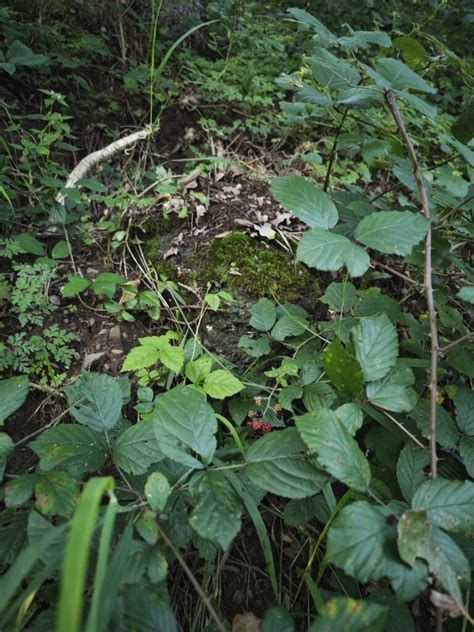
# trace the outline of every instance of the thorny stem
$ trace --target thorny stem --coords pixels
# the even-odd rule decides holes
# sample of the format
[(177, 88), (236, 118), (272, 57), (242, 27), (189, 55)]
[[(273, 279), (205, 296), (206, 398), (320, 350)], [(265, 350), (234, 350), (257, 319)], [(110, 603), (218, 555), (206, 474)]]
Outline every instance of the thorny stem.
[(474, 333), (471, 332), (458, 339), (453, 341), (445, 346), (438, 349), (439, 354), (444, 354), (459, 344), (468, 340), (470, 340), (474, 338)]
[(430, 386), (430, 430), (431, 476), (434, 480), (437, 476), (436, 427), (436, 421), (438, 394), (437, 373), (439, 346), (437, 324), (432, 282), (432, 245), (431, 212), (426, 189), (412, 141), (407, 132), (402, 115), (398, 107), (396, 97), (392, 92), (386, 92), (386, 100), (403, 139), (412, 168), (422, 206), (422, 211), (425, 217), (430, 223), (425, 239), (425, 255), (424, 286), (427, 303), (430, 326), (431, 351)]

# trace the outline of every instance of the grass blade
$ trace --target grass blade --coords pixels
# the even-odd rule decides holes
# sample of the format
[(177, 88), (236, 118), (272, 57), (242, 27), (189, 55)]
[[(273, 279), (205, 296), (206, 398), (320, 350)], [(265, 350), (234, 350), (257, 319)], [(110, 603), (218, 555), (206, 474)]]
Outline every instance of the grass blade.
[(77, 508), (71, 521), (59, 591), (59, 598), (56, 628), (57, 632), (80, 632), (86, 574), (91, 542), (101, 499), (104, 493), (113, 489), (114, 482), (112, 477), (96, 478), (90, 479), (84, 488)]
[(107, 565), (113, 529), (118, 508), (118, 503), (115, 495), (111, 492), (110, 501), (106, 510), (101, 535), (94, 581), (94, 587), (91, 605), (85, 629), (85, 632), (95, 632), (99, 629), (98, 625), (99, 609), (101, 605), (101, 598), (107, 569)]

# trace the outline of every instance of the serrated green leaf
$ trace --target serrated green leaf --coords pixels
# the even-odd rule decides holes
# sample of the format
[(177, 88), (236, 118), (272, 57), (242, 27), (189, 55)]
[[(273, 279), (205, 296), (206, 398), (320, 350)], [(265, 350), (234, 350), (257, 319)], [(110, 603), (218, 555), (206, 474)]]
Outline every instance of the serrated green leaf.
[(147, 420), (143, 420), (124, 431), (118, 438), (113, 446), (112, 453), (112, 457), (116, 465), (128, 473), (139, 475), (146, 473), (150, 466), (157, 463), (163, 459), (164, 455), (160, 449), (154, 431), (151, 421)]
[(470, 481), (451, 481), (438, 477), (437, 479), (426, 481), (416, 492), (412, 500), (412, 508), (417, 509), (422, 509), (426, 510), (432, 523), (448, 531), (466, 535), (470, 537), (474, 536), (474, 483)]
[(328, 305), (333, 310), (337, 312), (346, 313), (350, 311), (356, 302), (356, 287), (350, 282), (339, 283), (333, 282), (327, 287), (324, 295), (320, 299), (320, 301)]
[(207, 394), (216, 399), (223, 399), (227, 397), (230, 397), (241, 391), (244, 387), (243, 383), (228, 371), (220, 369), (219, 370), (213, 371), (206, 377), (203, 386), (204, 390)]
[(10, 455), (15, 449), (15, 445), (13, 441), (9, 435), (3, 432), (0, 432), (0, 459), (3, 459)]
[(152, 511), (146, 510), (139, 518), (135, 524), (138, 532), (145, 542), (152, 546), (157, 542), (159, 534), (157, 522), (157, 514)]
[(354, 403), (349, 403), (338, 407), (335, 411), (336, 416), (342, 423), (351, 435), (354, 435), (362, 427), (363, 421), (363, 415), (362, 411), (358, 405)]
[(360, 75), (350, 62), (340, 60), (334, 55), (325, 49), (321, 48), (314, 51), (310, 59), (310, 64), (313, 76), (317, 82), (325, 86), (326, 89), (340, 91), (357, 86), (360, 80)]
[(378, 604), (365, 601), (358, 601), (348, 597), (336, 597), (329, 600), (320, 611), (319, 616), (315, 619), (308, 632), (384, 632), (389, 609)]
[(350, 487), (360, 491), (367, 491), (371, 480), (370, 467), (366, 458), (349, 432), (333, 410), (323, 409), (315, 413), (308, 413), (296, 418), (296, 426), (302, 438), (310, 450), (314, 451), (317, 455), (319, 464), (334, 477)]
[(421, 43), (413, 38), (405, 36), (393, 40), (393, 46), (402, 52), (402, 56), (405, 62), (414, 70), (422, 70), (425, 66), (428, 59), (428, 53)]
[(407, 502), (411, 502), (414, 494), (421, 484), (426, 480), (427, 476), (423, 470), (430, 462), (430, 457), (427, 451), (419, 448), (411, 443), (405, 446), (400, 453), (396, 469), (398, 482), (404, 498)]
[(398, 362), (383, 379), (366, 384), (366, 394), (371, 403), (381, 408), (394, 412), (410, 412), (415, 408), (417, 400), (416, 392), (411, 387), (415, 381), (415, 377), (412, 370), (406, 365), (401, 362)]
[(292, 402), (296, 399), (300, 399), (303, 395), (303, 390), (300, 386), (296, 385), (289, 385), (289, 386), (282, 388), (278, 396), (278, 401), (284, 409), (293, 412)]
[(204, 476), (199, 484), (197, 492), (198, 501), (190, 516), (189, 521), (193, 529), (202, 537), (217, 543), (225, 550), (239, 531), (241, 524), (242, 506), (239, 498), (232, 487), (220, 472), (210, 472)]
[(273, 197), (302, 221), (311, 228), (319, 228), (325, 230), (334, 227), (338, 220), (338, 213), (336, 207), (328, 195), (319, 189), (311, 182), (302, 176), (294, 175), (290, 175), (272, 179), (271, 189)]
[(107, 298), (112, 299), (115, 293), (117, 285), (127, 282), (123, 277), (115, 273), (109, 272), (105, 272), (98, 275), (96, 279), (93, 282), (92, 287), (94, 291), (97, 295), (105, 295)]
[(67, 241), (58, 241), (54, 246), (52, 250), (51, 255), (53, 259), (63, 259), (69, 257), (71, 253), (69, 245)]
[(208, 376), (211, 370), (213, 362), (210, 357), (202, 357), (192, 361), (188, 362), (185, 369), (185, 375), (192, 383), (199, 384)]
[(336, 518), (328, 533), (327, 560), (343, 568), (346, 573), (364, 583), (371, 580), (376, 581), (385, 577), (390, 580), (400, 601), (409, 601), (422, 592), (426, 586), (427, 568), (421, 563), (413, 570), (403, 563), (398, 553), (396, 520), (392, 520), (392, 512), (389, 507), (375, 506), (365, 501), (359, 501), (343, 508)]
[(72, 385), (66, 389), (71, 415), (80, 423), (87, 426), (96, 431), (103, 432), (114, 427), (119, 420), (122, 408), (122, 391), (117, 379), (105, 374), (83, 372), (78, 380)]
[(399, 60), (390, 58), (382, 58), (375, 61), (374, 66), (376, 73), (370, 68), (366, 66), (366, 71), (371, 78), (375, 80), (376, 84), (382, 87), (402, 91), (408, 89), (432, 94), (436, 93), (436, 89), (428, 84), (425, 80), (408, 66)]
[(22, 406), (29, 392), (29, 379), (25, 376), (19, 376), (0, 381), (0, 425), (13, 413)]
[(303, 389), (303, 403), (307, 411), (316, 411), (322, 408), (330, 407), (337, 397), (335, 392), (329, 384), (325, 383), (311, 383)]
[(179, 347), (173, 346), (168, 344), (159, 354), (159, 358), (162, 363), (169, 369), (175, 373), (179, 373), (183, 366), (185, 357), (185, 353), (183, 349)]
[(216, 449), (216, 441), (217, 421), (213, 410), (207, 402), (205, 396), (189, 386), (178, 386), (163, 394), (157, 396), (155, 400), (155, 408), (151, 416), (155, 434), (160, 449), (168, 457), (191, 468), (203, 468), (203, 463), (190, 454), (191, 450), (201, 456), (205, 465), (209, 463)]
[(5, 498), (5, 504), (7, 508), (15, 508), (27, 502), (33, 493), (34, 487), (39, 477), (35, 474), (22, 474), (18, 478), (8, 481), (4, 488)]
[(355, 234), (356, 240), (371, 248), (387, 254), (396, 254), (402, 256), (409, 255), (416, 244), (420, 243), (425, 236), (430, 222), (419, 213), (391, 211), (380, 211), (364, 217), (358, 225)]
[(154, 472), (149, 475), (145, 487), (145, 495), (150, 506), (155, 510), (159, 512), (165, 508), (170, 492), (170, 485), (165, 475), (159, 472)]
[(150, 554), (150, 558), (148, 563), (147, 572), (149, 578), (152, 583), (157, 584), (163, 582), (166, 578), (168, 571), (168, 562), (165, 556), (161, 551), (154, 549)]
[(348, 353), (339, 340), (336, 340), (326, 347), (322, 357), (324, 371), (328, 377), (338, 390), (347, 395), (356, 398), (360, 395), (363, 385), (363, 377), (361, 368), (358, 361)]
[(353, 312), (355, 317), (368, 317), (382, 313), (386, 314), (393, 324), (402, 319), (403, 318), (399, 303), (395, 300), (387, 296), (373, 291), (377, 291), (377, 288), (370, 288), (370, 290), (358, 292), (360, 300), (355, 307)]
[(428, 518), (428, 514), (423, 510), (408, 510), (400, 518), (398, 522), (398, 549), (401, 557), (405, 562), (411, 566), (415, 566), (417, 558), (422, 558), (428, 561), (430, 558), (430, 553), (432, 530), (432, 525)]
[(296, 428), (288, 428), (281, 431), (267, 434), (252, 445), (247, 452), (246, 457), (247, 466), (245, 471), (249, 479), (256, 485), (267, 491), (289, 498), (302, 498), (313, 495), (322, 489), (328, 481), (328, 476), (318, 468), (314, 464), (307, 456), (307, 448), (299, 436)]
[(123, 372), (128, 371), (134, 371), (149, 367), (157, 363), (160, 358), (160, 352), (155, 347), (151, 346), (140, 345), (140, 346), (132, 348), (125, 358), (121, 371)]
[(332, 233), (316, 228), (314, 228), (304, 234), (298, 246), (297, 253), (297, 260), (302, 262), (311, 267), (324, 271), (334, 271), (339, 269), (345, 265), (350, 275), (354, 277), (361, 276), (367, 271), (370, 261), (368, 254), (361, 248), (342, 235), (336, 233)]
[(68, 276), (68, 282), (63, 286), (62, 294), (64, 298), (68, 298), (73, 297), (78, 295), (84, 291), (91, 285), (89, 280), (79, 276)]
[(287, 337), (303, 335), (309, 326), (309, 324), (305, 317), (294, 315), (285, 315), (277, 321), (271, 332), (271, 337), (280, 342), (284, 341)]
[(244, 335), (239, 338), (238, 347), (244, 349), (245, 353), (251, 357), (258, 358), (263, 356), (269, 354), (271, 350), (270, 339), (268, 335), (264, 335), (257, 338), (254, 338)]
[[(437, 405), (436, 421), (437, 429), (436, 439), (442, 446), (448, 448), (452, 447), (456, 444), (458, 437), (458, 433), (454, 421), (442, 406)], [(424, 437), (428, 439), (430, 435), (430, 402), (426, 400), (420, 400), (414, 410), (410, 412), (410, 417), (415, 421), (417, 426)]]
[(79, 493), (79, 487), (75, 479), (65, 472), (57, 471), (51, 471), (40, 476), (35, 485), (36, 507), (44, 516), (57, 515), (65, 517), (70, 517), (74, 511)]
[(251, 315), (250, 324), (251, 326), (259, 331), (269, 331), (275, 323), (276, 317), (276, 309), (273, 302), (266, 298), (261, 298), (250, 310)]
[(351, 333), (355, 350), (356, 357), (362, 369), (365, 380), (369, 382), (381, 379), (387, 375), (391, 368), (395, 365), (398, 354), (398, 339), (396, 329), (385, 314), (380, 315), (367, 318), (361, 318), (358, 326), (352, 329)]
[(86, 472), (95, 472), (103, 465), (108, 453), (107, 442), (103, 436), (87, 427), (73, 424), (63, 424), (47, 429), (33, 442), (28, 445), (40, 458), (40, 467), (42, 471), (46, 472), (58, 466), (63, 468), (73, 476), (77, 477)]
[(460, 430), (467, 435), (474, 436), (474, 391), (473, 391), (467, 387), (462, 386), (458, 388), (454, 397), (454, 401), (456, 410), (456, 418), (457, 424)]
[(459, 580), (469, 583), (470, 573), (469, 563), (459, 548), (449, 536), (439, 529), (432, 526), (426, 511), (422, 510), (409, 510), (402, 515), (398, 524), (398, 549), (403, 560), (412, 566), (416, 566), (418, 558), (422, 558), (428, 562), (431, 570), (443, 586), (451, 595), (462, 609), (464, 605)]

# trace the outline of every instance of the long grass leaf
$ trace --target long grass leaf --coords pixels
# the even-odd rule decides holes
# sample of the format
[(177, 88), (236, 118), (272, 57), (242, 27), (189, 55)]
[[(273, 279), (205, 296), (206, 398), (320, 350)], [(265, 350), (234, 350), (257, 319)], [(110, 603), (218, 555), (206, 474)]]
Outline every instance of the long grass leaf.
[(94, 586), (91, 605), (85, 629), (85, 632), (95, 632), (99, 629), (98, 624), (99, 610), (101, 606), (101, 598), (107, 570), (107, 562), (109, 555), (110, 545), (116, 516), (118, 508), (118, 503), (115, 495), (111, 494), (110, 501), (106, 510), (101, 534), (94, 581)]
[(104, 493), (113, 489), (114, 481), (112, 477), (91, 478), (85, 486), (80, 498), (79, 504), (71, 521), (71, 526), (67, 543), (63, 568), (60, 584), (56, 628), (56, 632), (79, 632), (81, 624), (86, 574), (91, 542), (101, 499)]

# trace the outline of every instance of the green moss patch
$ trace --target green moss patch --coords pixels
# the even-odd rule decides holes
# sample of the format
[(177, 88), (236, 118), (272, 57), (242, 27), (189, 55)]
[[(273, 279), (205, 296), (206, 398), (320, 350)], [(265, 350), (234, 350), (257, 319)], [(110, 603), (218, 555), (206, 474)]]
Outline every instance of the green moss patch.
[(193, 276), (198, 283), (216, 283), (227, 288), (233, 292), (242, 292), (250, 297), (272, 296), (283, 302), (291, 302), (315, 292), (317, 287), (308, 270), (299, 264), (285, 253), (271, 248), (266, 248), (244, 233), (236, 232), (224, 238), (213, 240), (208, 248), (191, 262), (191, 267), (196, 266)]

